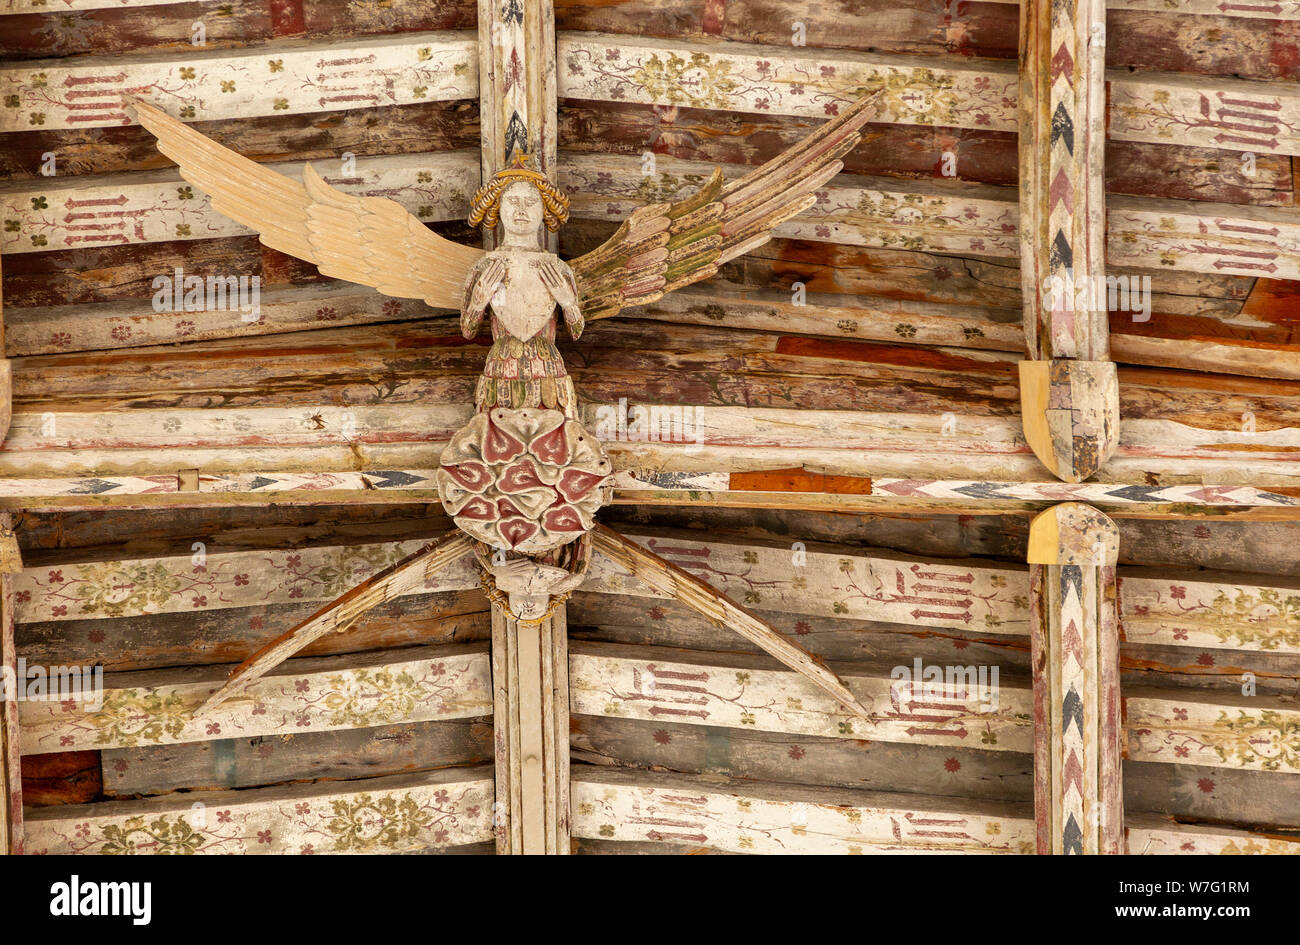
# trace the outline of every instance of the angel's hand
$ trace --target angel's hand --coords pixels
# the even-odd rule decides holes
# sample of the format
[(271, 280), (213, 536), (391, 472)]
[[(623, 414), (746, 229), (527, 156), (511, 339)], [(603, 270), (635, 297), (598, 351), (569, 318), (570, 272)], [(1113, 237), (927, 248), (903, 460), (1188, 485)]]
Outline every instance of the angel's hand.
[(557, 302), (566, 313), (577, 307), (577, 298), (575, 289), (571, 278), (558, 261), (552, 260), (544, 264), (540, 270), (541, 279)]
[(469, 309), (474, 313), (479, 313), (486, 309), (497, 289), (502, 282), (507, 272), (507, 268), (504, 262), (499, 258), (493, 258), (487, 264), (475, 283), (471, 295)]

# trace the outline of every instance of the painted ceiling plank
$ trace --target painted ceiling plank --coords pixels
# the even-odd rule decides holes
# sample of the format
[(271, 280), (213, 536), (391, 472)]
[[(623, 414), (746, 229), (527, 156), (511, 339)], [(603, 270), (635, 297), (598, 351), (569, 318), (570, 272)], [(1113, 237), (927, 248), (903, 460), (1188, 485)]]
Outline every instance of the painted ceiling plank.
[(32, 811), (27, 852), (47, 854), (280, 854), (322, 853), (355, 854), (428, 852), (490, 840), (493, 788), (490, 769), (468, 768), (371, 779), (231, 791), (189, 792), (138, 801), (112, 801), (79, 806), (58, 806)]
[[(774, 230), (778, 237), (878, 248), (980, 255), (1008, 259), (1021, 257), (1016, 199), (1007, 189), (975, 184), (943, 184), (841, 175), (819, 192), (819, 203)], [(1106, 261), (1112, 266), (1161, 270), (1171, 268), (1217, 275), (1265, 276), (1282, 279), (1300, 279), (1300, 219), (1290, 207), (1252, 207), (1194, 201), (1116, 196), (1107, 198)], [(714, 165), (657, 156), (655, 177), (645, 177), (639, 157), (562, 153), (559, 179), (571, 192), (575, 217), (617, 221), (645, 202), (675, 198), (695, 190)], [(747, 171), (746, 165), (726, 165), (723, 173), (730, 177)]]
[[(738, 853), (900, 854), (937, 853), (1032, 853), (1034, 825), (1028, 814), (1004, 806), (935, 798), (834, 789), (770, 785), (594, 767), (574, 772), (574, 837), (709, 848)], [(1133, 853), (1300, 854), (1300, 841), (1237, 829), (1180, 825), (1163, 818), (1139, 814), (1127, 828), (1128, 844)]]
[[(727, 42), (707, 44), (668, 39), (564, 32), (559, 35), (559, 96), (566, 98), (824, 117), (852, 98), (882, 85), (887, 91), (876, 122), (1018, 131), (1015, 64)], [(1171, 74), (1132, 74), (1114, 69), (1105, 75), (1111, 90), (1108, 136), (1118, 139), (1274, 154), (1300, 154), (1300, 92), (1293, 83)]]
[[(0, 247), (7, 254), (101, 247), (164, 241), (210, 239), (251, 234), (255, 232), (212, 210), (208, 194), (184, 181), (174, 169), (92, 177), (74, 177), (0, 185), (0, 215), (5, 221)], [(463, 218), (479, 181), (477, 161), (472, 151), (359, 157), (354, 168), (340, 173), (336, 161), (318, 162), (312, 169), (323, 171), (327, 181), (347, 193), (392, 198), (426, 222)], [(302, 177), (303, 162), (264, 165), (297, 180)]]
[[(14, 576), (16, 618), (22, 622), (177, 613), (281, 603), (329, 600), (424, 547), (425, 540), (275, 550), (208, 553), (201, 547), (191, 556), (182, 556), (31, 567)], [(464, 560), (429, 580), (403, 590), (410, 594), (478, 588), (477, 571)]]
[(271, 45), (253, 48), (169, 51), (131, 56), (91, 57), (11, 63), (0, 67), (0, 96), (9, 101), (0, 111), (0, 132), (119, 126), (133, 124), (121, 101), (127, 93), (158, 104), (184, 120), (212, 120), (289, 113), (311, 113), (438, 100), (475, 98), (478, 92), (477, 45), (474, 35), (463, 30), (338, 41), (313, 45)]
[(201, 714), (194, 711), (225, 681), (224, 669), (161, 670), (104, 676), (101, 706), (72, 697), (72, 703), (34, 699), (23, 702), (20, 717), (23, 755), (68, 751), (128, 748), (314, 732), (491, 715), (492, 707), (487, 649), (482, 645), (390, 650), (367, 655), (291, 660), (256, 682), (240, 697)]

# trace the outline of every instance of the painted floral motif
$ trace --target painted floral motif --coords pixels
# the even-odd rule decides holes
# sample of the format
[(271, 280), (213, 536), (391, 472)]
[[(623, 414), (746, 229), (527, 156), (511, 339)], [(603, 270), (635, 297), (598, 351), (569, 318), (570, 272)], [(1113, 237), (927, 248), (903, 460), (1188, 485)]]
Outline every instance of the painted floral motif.
[(22, 748), (27, 753), (168, 744), (221, 738), (262, 736), (307, 730), (320, 731), (491, 714), (492, 707), (487, 655), (478, 653), (440, 659), (397, 662), (383, 666), (290, 676), (272, 676), (255, 682), (243, 699), (230, 701), (197, 719), (193, 714), (216, 684), (193, 683), (147, 688), (106, 689), (100, 709), (78, 703), (27, 701), (21, 705)]
[(396, 853), (418, 851), (432, 847), (476, 843), (491, 839), (492, 781), (485, 780), (421, 783), (359, 792), (332, 792), (298, 797), (290, 801), (266, 800), (270, 790), (242, 791), (232, 803), (230, 794), (221, 794), (222, 803), (154, 814), (111, 815), (79, 820), (52, 819), (28, 822), (27, 851), (52, 854), (179, 855), (231, 853)]
[(1175, 704), (1162, 700), (1129, 698), (1125, 700), (1127, 720), (1125, 728), (1128, 757), (1140, 760), (1189, 763), (1223, 767), (1273, 771), (1300, 772), (1300, 712), (1274, 709), (1229, 709), (1203, 704)]

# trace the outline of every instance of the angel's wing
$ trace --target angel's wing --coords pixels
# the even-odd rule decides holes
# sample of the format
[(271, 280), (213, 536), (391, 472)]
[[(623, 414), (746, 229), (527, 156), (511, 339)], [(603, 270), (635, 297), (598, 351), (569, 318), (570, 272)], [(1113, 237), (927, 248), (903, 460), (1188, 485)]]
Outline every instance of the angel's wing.
[(308, 164), (301, 183), (238, 155), (147, 103), (135, 99), (130, 102), (140, 123), (158, 139), (158, 149), (178, 163), (182, 177), (208, 193), (214, 210), (257, 231), (263, 244), (317, 265), (322, 274), (370, 286), (389, 296), (423, 299), (430, 306), (459, 309), (466, 276), (484, 251), (447, 240), (427, 229), (417, 218), (391, 199), (345, 195), (325, 182)]
[(858, 143), (861, 128), (874, 114), (879, 92), (864, 97), (794, 146), (743, 177), (726, 184), (719, 168), (697, 194), (677, 202), (650, 204), (635, 210), (606, 243), (569, 262), (578, 281), (580, 306), (587, 320), (615, 315), (624, 307), (652, 303), (668, 292), (713, 275), (722, 264), (769, 241), (776, 226), (816, 203), (814, 191), (839, 173), (843, 165), (841, 158)]

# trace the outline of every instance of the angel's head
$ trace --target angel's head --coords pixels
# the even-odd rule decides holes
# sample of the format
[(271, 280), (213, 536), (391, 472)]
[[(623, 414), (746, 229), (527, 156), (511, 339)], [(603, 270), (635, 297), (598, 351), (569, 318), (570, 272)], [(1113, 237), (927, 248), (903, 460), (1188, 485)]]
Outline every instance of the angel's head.
[(512, 166), (499, 172), (477, 192), (473, 200), (469, 220), (471, 225), (482, 225), (494, 230), (499, 222), (509, 236), (535, 239), (542, 224), (552, 231), (556, 230), (567, 220), (570, 200), (541, 173), (528, 167), (526, 154), (517, 153)]

